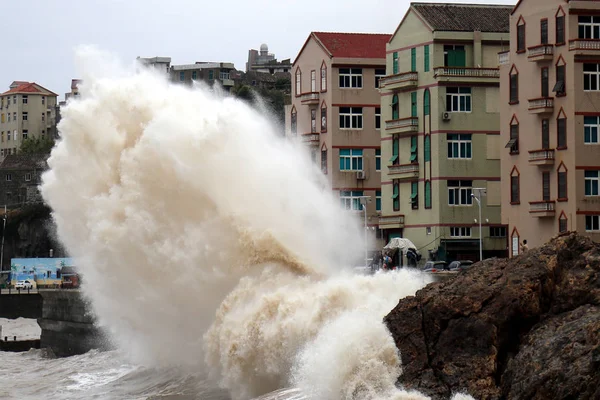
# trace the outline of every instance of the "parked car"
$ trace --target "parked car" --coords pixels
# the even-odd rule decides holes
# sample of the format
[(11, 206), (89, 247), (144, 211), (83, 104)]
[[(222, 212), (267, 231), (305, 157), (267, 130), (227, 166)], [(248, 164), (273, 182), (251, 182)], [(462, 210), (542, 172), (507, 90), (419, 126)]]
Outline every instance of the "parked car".
[(424, 272), (434, 273), (436, 272), (448, 270), (448, 266), (447, 262), (443, 261), (427, 261), (424, 267)]
[(21, 281), (17, 281), (15, 285), (15, 289), (33, 289), (34, 287), (34, 282), (31, 280), (19, 280)]
[(454, 261), (450, 263), (449, 268), (450, 271), (463, 271), (468, 269), (472, 266), (473, 262), (474, 261), (466, 260), (460, 260), (458, 261)]

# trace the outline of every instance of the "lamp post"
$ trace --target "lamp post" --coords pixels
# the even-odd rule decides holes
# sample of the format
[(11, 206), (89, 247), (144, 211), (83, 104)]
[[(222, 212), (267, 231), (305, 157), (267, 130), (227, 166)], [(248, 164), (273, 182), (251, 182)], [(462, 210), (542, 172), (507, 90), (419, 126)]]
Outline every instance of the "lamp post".
[(472, 194), (471, 195), (476, 201), (478, 205), (479, 210), (479, 249), (480, 261), (484, 260), (483, 259), (482, 244), (482, 220), (481, 199), (486, 193), (486, 189), (484, 188), (473, 188), (472, 190), (476, 192), (477, 194), (478, 195)]
[(371, 196), (360, 196), (359, 199), (364, 216), (364, 248), (365, 264), (365, 268), (369, 267), (368, 266), (368, 241), (367, 234), (368, 230), (367, 223), (367, 209), (366, 204), (369, 200)]

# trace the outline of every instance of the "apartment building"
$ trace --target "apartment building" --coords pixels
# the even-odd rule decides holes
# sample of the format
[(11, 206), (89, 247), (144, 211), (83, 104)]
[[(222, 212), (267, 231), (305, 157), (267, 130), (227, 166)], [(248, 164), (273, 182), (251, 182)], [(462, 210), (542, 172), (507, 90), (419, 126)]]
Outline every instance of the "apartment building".
[[(508, 47), (510, 7), (497, 5), (412, 3), (387, 45), (387, 75), (380, 80), (382, 126), (381, 130), (382, 182), (382, 214), (379, 225), (387, 241), (394, 237), (408, 237), (427, 258), (451, 261), (459, 259), (479, 260), (480, 238), (484, 257), (505, 256), (507, 249), (507, 229), (501, 222), (500, 163), (499, 73), (497, 53)], [(481, 205), (481, 220), (478, 213)]]
[(57, 95), (38, 84), (29, 82), (15, 81), (10, 85), (9, 90), (0, 95), (0, 155), (2, 159), (7, 155), (16, 154), (24, 141), (34, 138), (56, 137), (56, 117)]
[(235, 68), (233, 63), (221, 62), (196, 62), (195, 64), (183, 65), (172, 65), (170, 71), (170, 77), (172, 81), (177, 82), (190, 84), (194, 81), (203, 81), (212, 86), (216, 81), (220, 82), (225, 90), (228, 91), (234, 86), (234, 82), (231, 76), (232, 72), (235, 72)]
[(380, 234), (378, 223), (381, 204), (380, 169), (381, 164), (379, 128), (381, 124), (378, 86), (380, 78), (385, 75), (385, 46), (390, 34), (334, 33), (312, 32), (301, 49), (292, 67), (292, 104), (286, 107), (286, 133), (304, 142), (311, 152), (314, 162), (318, 163), (331, 189), (340, 200), (341, 206), (363, 218), (361, 200), (362, 196), (369, 196), (371, 201), (367, 203), (367, 222), (371, 235), (370, 250), (381, 249)]
[(255, 72), (272, 74), (281, 73), (287, 73), (292, 69), (291, 61), (289, 58), (281, 61), (276, 60), (275, 54), (269, 53), (268, 45), (263, 43), (260, 47), (260, 51), (251, 48), (248, 53), (248, 60), (246, 64), (246, 73), (253, 71)]
[(520, 254), (520, 244), (526, 239), (529, 248), (539, 246), (560, 232), (577, 231), (599, 241), (600, 234), (600, 2), (553, 0), (544, 1), (520, 0), (510, 16), (510, 50), (499, 54), (501, 66), (501, 132), (503, 147), (501, 154), (502, 162), (502, 222), (508, 226), (511, 257)]
[(71, 98), (77, 98), (79, 95), (79, 90), (78, 86), (83, 81), (79, 79), (72, 79), (70, 89), (72, 90), (68, 93), (65, 93), (65, 101), (67, 101)]

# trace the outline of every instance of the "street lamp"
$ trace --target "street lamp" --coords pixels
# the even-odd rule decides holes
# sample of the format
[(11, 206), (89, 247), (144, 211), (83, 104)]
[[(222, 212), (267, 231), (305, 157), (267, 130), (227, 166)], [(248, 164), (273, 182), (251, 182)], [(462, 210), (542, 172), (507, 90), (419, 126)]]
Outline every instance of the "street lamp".
[(472, 193), (471, 195), (476, 201), (478, 205), (479, 210), (479, 245), (480, 261), (484, 260), (483, 259), (482, 244), (482, 221), (481, 212), (482, 214), (481, 205), (481, 200), (482, 196), (485, 196), (486, 192), (486, 188), (474, 188), (471, 190), (476, 191), (477, 195), (476, 195)]
[(365, 264), (365, 268), (369, 267), (368, 266), (368, 246), (367, 233), (368, 229), (367, 224), (367, 214), (366, 203), (370, 201), (370, 196), (359, 196), (359, 201), (361, 205), (363, 211), (364, 217), (364, 246)]

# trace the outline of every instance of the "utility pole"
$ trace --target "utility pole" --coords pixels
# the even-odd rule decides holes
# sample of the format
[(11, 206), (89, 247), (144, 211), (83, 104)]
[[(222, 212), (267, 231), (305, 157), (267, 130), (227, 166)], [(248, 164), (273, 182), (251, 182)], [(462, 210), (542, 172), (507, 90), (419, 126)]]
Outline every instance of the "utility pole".
[(3, 269), (3, 254), (4, 246), (5, 234), (5, 230), (7, 215), (7, 205), (5, 205), (4, 208), (3, 224), (2, 237), (0, 252), (0, 271), (4, 270)]
[(478, 205), (479, 209), (479, 220), (478, 218), (479, 226), (479, 249), (480, 261), (483, 261), (482, 240), (483, 235), (482, 228), (482, 205), (481, 203), (482, 197), (486, 195), (486, 188), (473, 188), (472, 190), (477, 194), (472, 194), (472, 196), (476, 201)]

